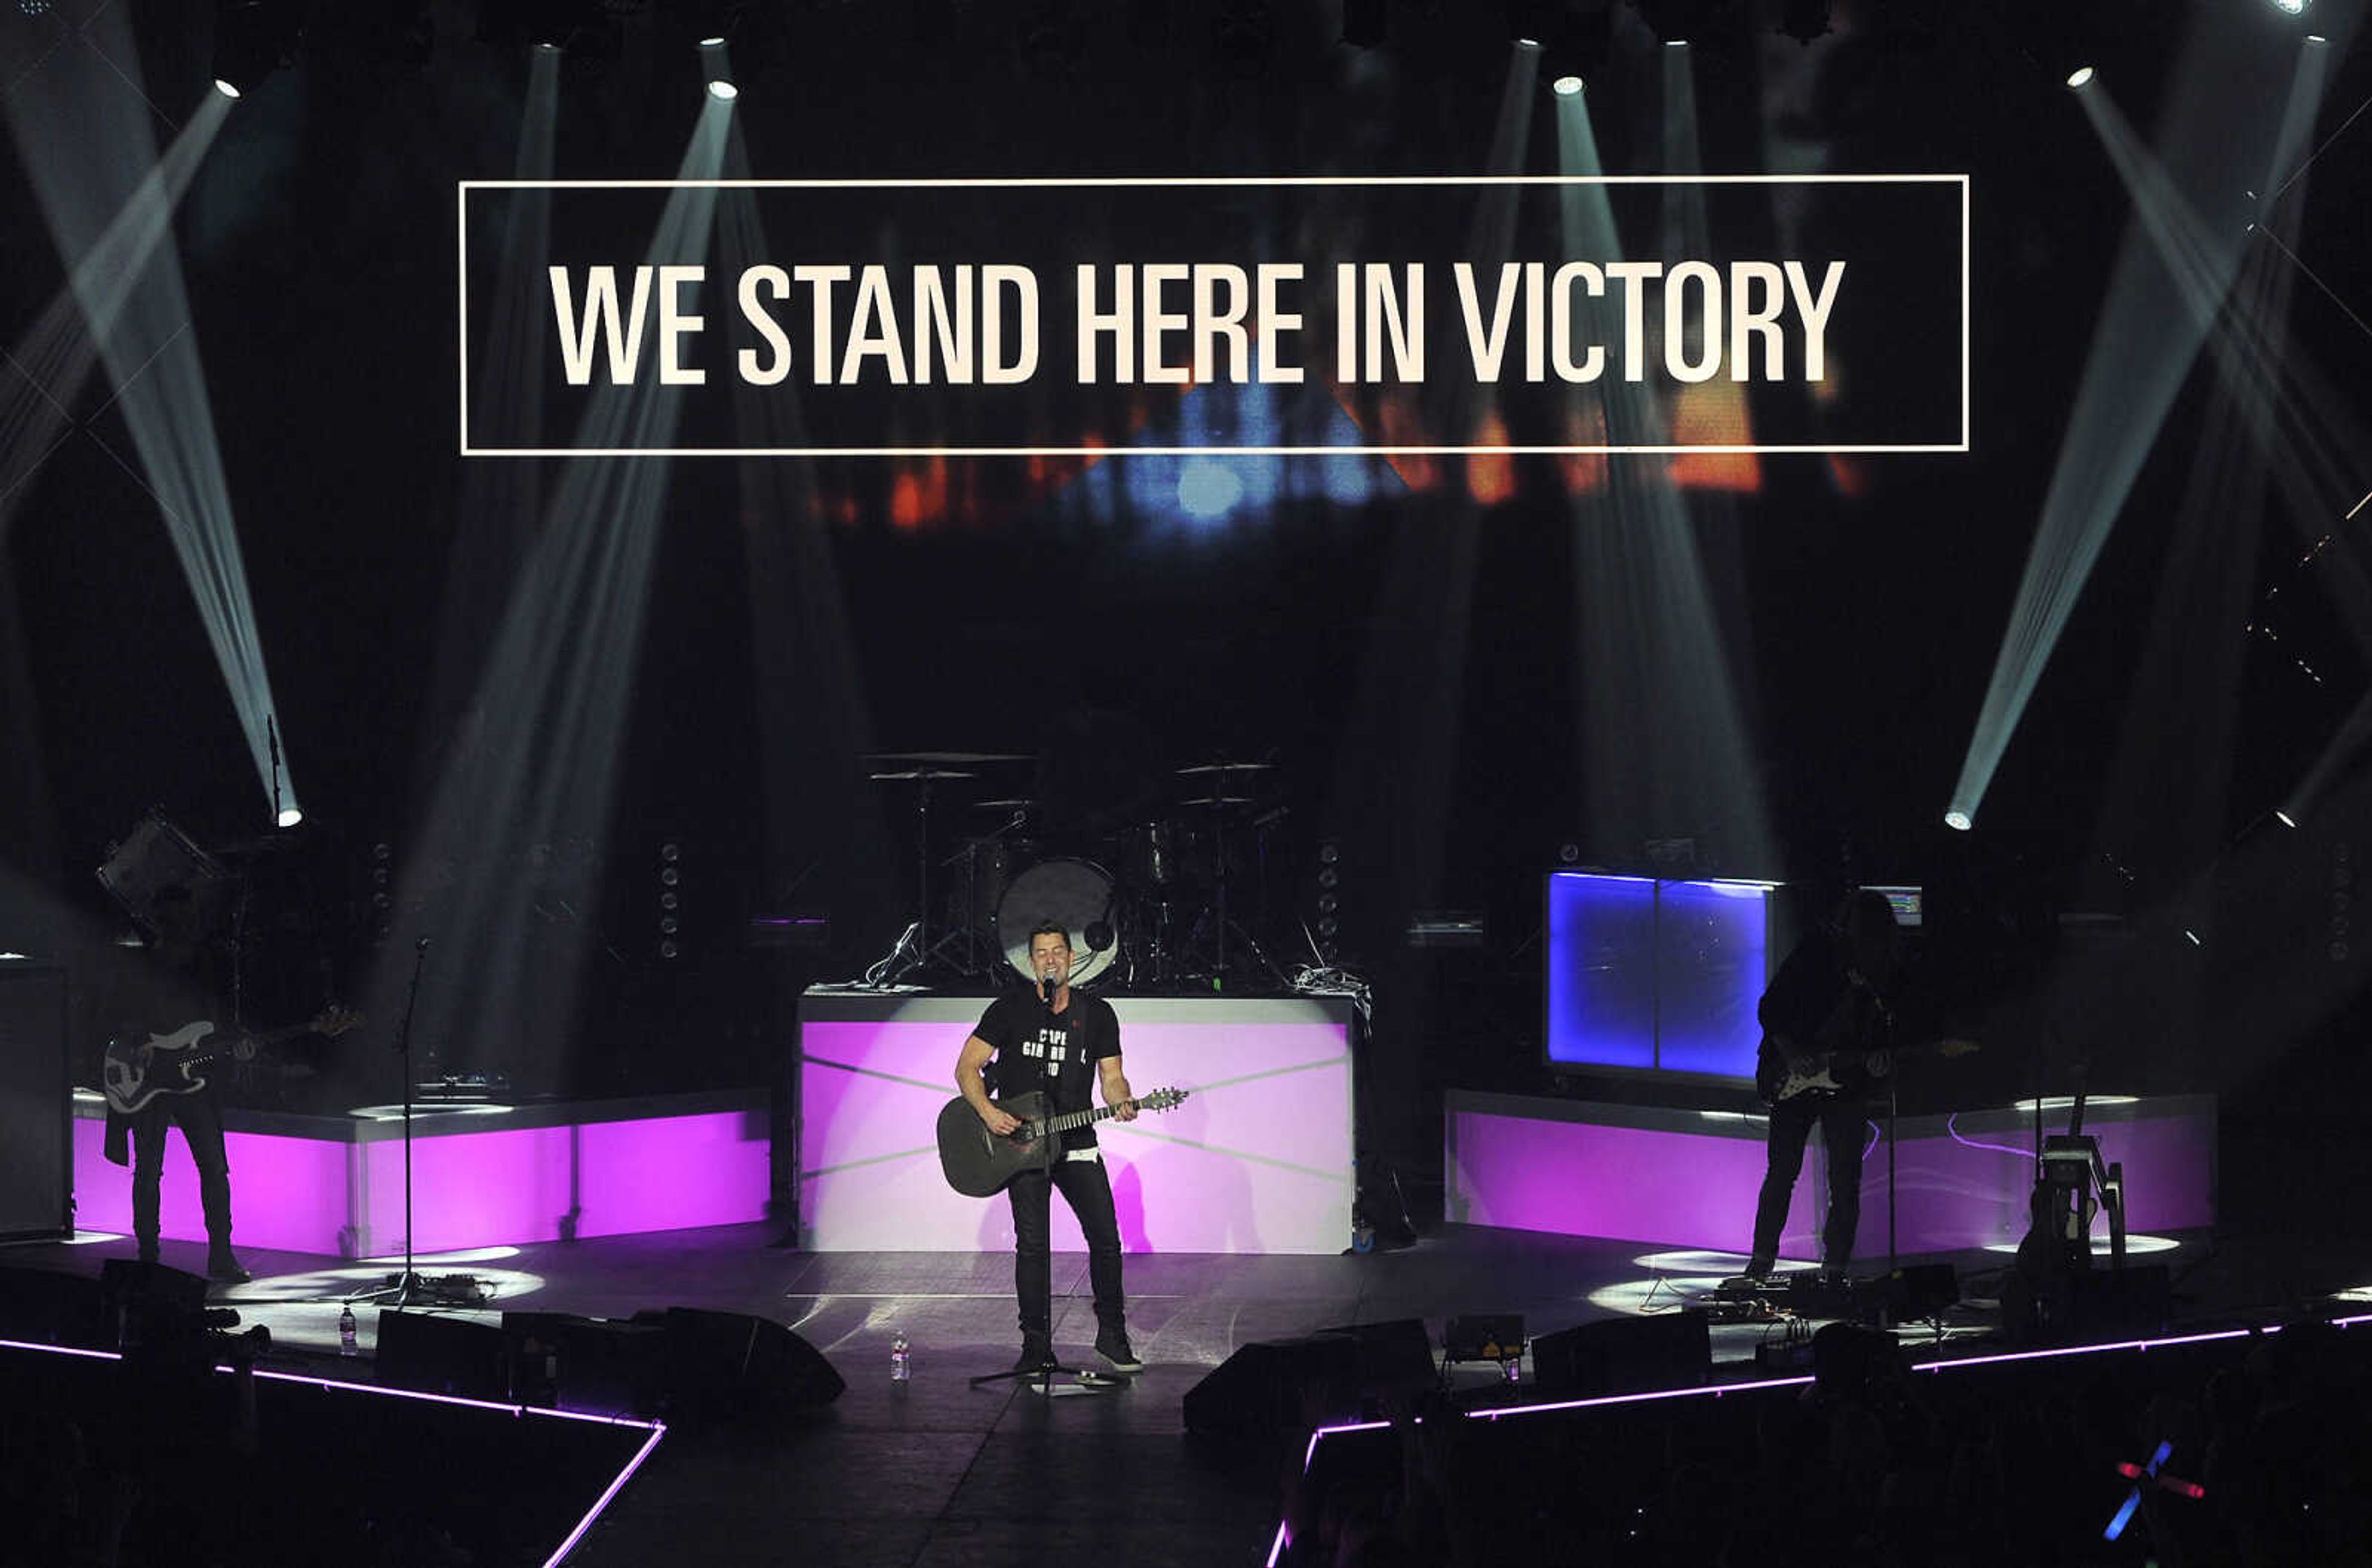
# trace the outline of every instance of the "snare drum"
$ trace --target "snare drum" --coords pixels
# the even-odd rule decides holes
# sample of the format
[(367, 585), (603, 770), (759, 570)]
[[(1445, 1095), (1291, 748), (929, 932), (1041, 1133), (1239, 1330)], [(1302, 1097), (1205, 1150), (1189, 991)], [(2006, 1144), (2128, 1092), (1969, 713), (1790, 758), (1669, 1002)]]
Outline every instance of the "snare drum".
[(1118, 917), (1115, 879), (1099, 865), (1083, 859), (1053, 858), (1039, 862), (1009, 879), (997, 910), (995, 935), (1009, 963), (1022, 977), (1035, 979), (1029, 950), (1030, 933), (1042, 923), (1059, 923), (1068, 935), (1073, 955), (1071, 983), (1082, 986), (1091, 983), (1113, 965), (1121, 948), (1116, 935), (1100, 952), (1088, 947), (1088, 926), (1116, 927)]

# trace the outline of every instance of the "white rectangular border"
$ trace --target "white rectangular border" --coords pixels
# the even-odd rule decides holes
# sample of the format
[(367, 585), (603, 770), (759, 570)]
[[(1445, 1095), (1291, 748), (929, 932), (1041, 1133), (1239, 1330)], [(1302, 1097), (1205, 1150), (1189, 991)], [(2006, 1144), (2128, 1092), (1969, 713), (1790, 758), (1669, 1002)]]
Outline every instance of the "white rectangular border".
[[(1368, 176), (1365, 177), (1118, 178), (577, 180), (467, 180), (457, 182), (459, 453), (463, 457), (802, 457), (812, 458), (1266, 456), (1270, 457), (1507, 455), (1774, 455), (1965, 454), (1971, 450), (1971, 175), (1959, 174)], [(1960, 348), (1961, 429), (1958, 444), (1528, 446), (1418, 445), (1370, 446), (686, 447), (646, 448), (506, 447), (471, 447), (469, 436), (468, 199), (475, 190), (877, 189), (1181, 188), (1430, 186), (1602, 186), (1676, 184), (1955, 184), (1960, 194)]]

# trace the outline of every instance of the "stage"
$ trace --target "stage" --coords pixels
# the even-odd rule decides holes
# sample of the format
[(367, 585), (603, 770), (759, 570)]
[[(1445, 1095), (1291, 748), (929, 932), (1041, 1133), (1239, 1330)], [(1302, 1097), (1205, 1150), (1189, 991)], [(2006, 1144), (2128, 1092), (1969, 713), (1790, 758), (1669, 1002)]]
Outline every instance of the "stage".
[[(1335, 1325), (1422, 1318), (1435, 1342), (1453, 1314), (1517, 1311), (1531, 1335), (1669, 1310), (1738, 1265), (1736, 1254), (1670, 1255), (1632, 1245), (1478, 1226), (1448, 1225), (1407, 1250), (1330, 1257), (1143, 1253), (1127, 1259), (1132, 1332), (1148, 1370), (1125, 1388), (1052, 1399), (966, 1380), (1009, 1365), (1016, 1343), (1008, 1256), (993, 1251), (808, 1253), (776, 1248), (771, 1226), (747, 1225), (432, 1255), (424, 1273), (474, 1273), (496, 1292), (490, 1308), (618, 1317), (676, 1305), (764, 1316), (789, 1326), (831, 1362), (849, 1385), (837, 1400), (769, 1433), (672, 1433), (568, 1561), (599, 1568), (680, 1560), (710, 1568), (775, 1568), (790, 1557), (815, 1568), (1067, 1562), (1258, 1565), (1273, 1539), (1285, 1464), (1299, 1462), (1298, 1439), (1210, 1445), (1185, 1436), (1180, 1408), (1188, 1391), (1246, 1343), (1293, 1340)], [(2372, 1279), (2358, 1258), (2301, 1245), (2185, 1236), (2151, 1261), (2170, 1263), (2179, 1326), (2260, 1321)], [(338, 1307), (394, 1266), (244, 1247), (255, 1281), (212, 1295), (273, 1332), (276, 1364), (329, 1376), (370, 1376), (378, 1313), (360, 1308), (362, 1356), (336, 1355)], [(1956, 1255), (1970, 1304), (1947, 1317), (1940, 1351), (1930, 1330), (1912, 1335), (1922, 1358), (1989, 1349), (1989, 1306), (2001, 1260), (1982, 1252)], [(97, 1273), (104, 1259), (131, 1255), (128, 1237), (89, 1237), (0, 1251), (6, 1265)], [(1083, 1256), (1055, 1259), (1057, 1349), (1084, 1355), (1094, 1328)], [(1766, 1327), (1742, 1324), (1712, 1330), (1716, 1380), (1750, 1379)], [(901, 1330), (914, 1347), (912, 1382), (890, 1382), (890, 1341)], [(167, 1242), (165, 1262), (187, 1268), (203, 1261), (203, 1244)], [(1459, 1388), (1491, 1388), (1497, 1367), (1453, 1367)]]
[[(645, 1097), (635, 1100), (419, 1107), (412, 1121), (412, 1214), (418, 1250), (451, 1250), (725, 1225), (765, 1218), (771, 1180), (766, 1095), (762, 1090)], [(403, 1249), (406, 1209), (404, 1123), (398, 1105), (381, 1105), (338, 1115), (308, 1115), (225, 1108), (237, 1239), (241, 1246), (349, 1259)], [(130, 1172), (104, 1161), (105, 1107), (96, 1092), (76, 1091), (73, 1149), (76, 1222), (83, 1229), (130, 1231)], [(177, 1129), (169, 1132), (160, 1230), (166, 1238), (203, 1241), (206, 1234), (189, 1156)]]

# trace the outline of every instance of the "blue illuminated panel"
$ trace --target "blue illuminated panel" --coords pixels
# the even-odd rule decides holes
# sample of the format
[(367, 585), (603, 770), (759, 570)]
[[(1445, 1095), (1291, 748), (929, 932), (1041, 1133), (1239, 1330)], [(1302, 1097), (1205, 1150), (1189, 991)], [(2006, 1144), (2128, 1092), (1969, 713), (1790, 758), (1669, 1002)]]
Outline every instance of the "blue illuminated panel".
[(1659, 1004), (1657, 1066), (1671, 1071), (1750, 1078), (1761, 1036), (1755, 1011), (1767, 981), (1768, 887), (1758, 883), (1665, 882), (1659, 885), (1656, 963)]
[(1667, 882), (1592, 873), (1557, 872), (1548, 877), (1547, 1053), (1551, 1063), (1751, 1077), (1760, 1032), (1754, 1014), (1769, 975), (1768, 917), (1771, 884), (1741, 882)]
[(1649, 1068), (1655, 1064), (1655, 990), (1653, 959), (1657, 884), (1651, 879), (1584, 873), (1553, 873), (1548, 878), (1547, 1052), (1552, 1063)]

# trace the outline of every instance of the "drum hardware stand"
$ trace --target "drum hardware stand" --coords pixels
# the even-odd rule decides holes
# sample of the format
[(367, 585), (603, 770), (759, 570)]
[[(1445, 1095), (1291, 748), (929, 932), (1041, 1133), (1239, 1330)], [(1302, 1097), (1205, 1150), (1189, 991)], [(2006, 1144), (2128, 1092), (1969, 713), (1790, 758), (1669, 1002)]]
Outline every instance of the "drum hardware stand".
[[(914, 922), (880, 967), (883, 971), (879, 985), (896, 984), (918, 968), (926, 970), (936, 956), (929, 925), (931, 870), (929, 826), (933, 786), (938, 780), (971, 777), (971, 773), (926, 766), (868, 775), (875, 781), (908, 781), (916, 784), (915, 833), (917, 889)], [(901, 953), (906, 957), (902, 964), (898, 961)]]

